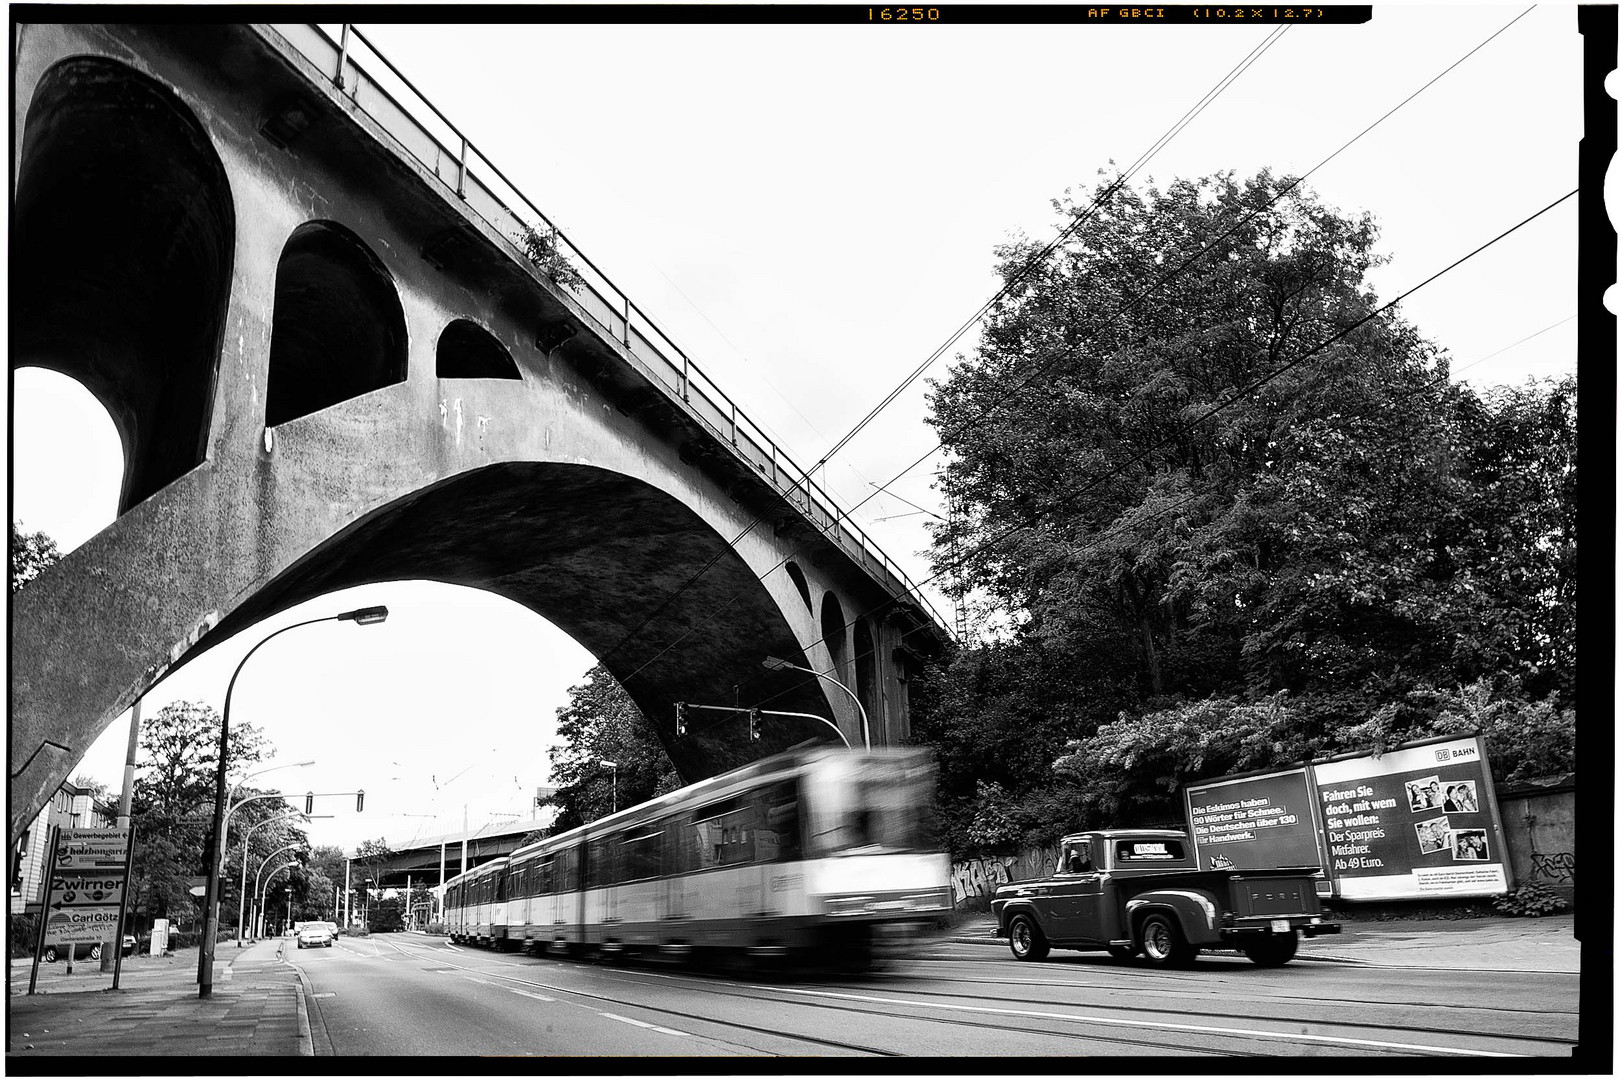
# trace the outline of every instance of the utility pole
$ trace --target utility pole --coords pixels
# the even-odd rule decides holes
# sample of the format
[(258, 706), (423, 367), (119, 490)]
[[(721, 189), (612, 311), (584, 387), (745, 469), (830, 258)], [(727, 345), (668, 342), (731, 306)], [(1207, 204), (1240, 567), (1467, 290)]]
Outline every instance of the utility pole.
[[(128, 830), (130, 826), (134, 775), (138, 746), (141, 699), (137, 698), (131, 709), (131, 720), (117, 822), (117, 828)], [(103, 945), (100, 968), (101, 972), (114, 972), (118, 955), (122, 949), (123, 927), (121, 923), (116, 929), (111, 940)], [(124, 885), (127, 892), (130, 883), (127, 877)], [(127, 910), (128, 899), (124, 904)], [(70, 954), (73, 946), (69, 946)]]

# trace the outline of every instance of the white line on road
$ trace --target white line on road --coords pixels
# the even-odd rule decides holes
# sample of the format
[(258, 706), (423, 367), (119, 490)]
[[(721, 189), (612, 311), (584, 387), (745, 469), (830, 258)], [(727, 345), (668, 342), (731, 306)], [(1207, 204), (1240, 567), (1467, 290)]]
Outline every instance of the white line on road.
[(692, 1034), (678, 1031), (635, 1019), (607, 1012), (598, 1012), (600, 1016), (669, 1035), (695, 1038), (699, 1037)]
[(550, 997), (513, 987), (506, 987), (511, 992), (536, 1000), (544, 1002), (556, 1002), (555, 998)]
[(1066, 1021), (1095, 1024), (1102, 1026), (1122, 1026), (1205, 1033), (1226, 1036), (1266, 1038), (1292, 1042), (1300, 1041), (1386, 1049), (1409, 1050), (1487, 1057), (1518, 1057), (1526, 1055), (1442, 1046), (1389, 1042), (1303, 1033), (1187, 1024), (1062, 1013), (1053, 1013), (940, 1003), (917, 1000), (889, 999), (863, 995), (846, 994), (779, 986), (779, 992), (873, 1003)]

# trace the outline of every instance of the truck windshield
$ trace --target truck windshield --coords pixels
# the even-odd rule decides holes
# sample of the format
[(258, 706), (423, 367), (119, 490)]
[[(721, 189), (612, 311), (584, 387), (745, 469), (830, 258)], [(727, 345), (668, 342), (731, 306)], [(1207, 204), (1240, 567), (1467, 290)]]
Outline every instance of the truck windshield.
[(867, 756), (860, 753), (825, 759), (804, 776), (804, 800), (808, 822), (808, 854), (812, 857), (858, 853), (865, 854), (935, 851), (937, 846), (933, 817), (934, 775), (933, 765), (919, 755)]

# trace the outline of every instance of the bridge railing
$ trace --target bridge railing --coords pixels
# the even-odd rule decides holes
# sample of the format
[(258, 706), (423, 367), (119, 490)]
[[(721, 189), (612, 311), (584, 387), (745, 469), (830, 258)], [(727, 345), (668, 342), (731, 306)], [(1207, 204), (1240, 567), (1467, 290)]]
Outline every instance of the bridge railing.
[(277, 24), (273, 28), (358, 107), (393, 137), (401, 148), (463, 200), (467, 206), (522, 253), (528, 230), (537, 229), (579, 274), (580, 282), (551, 280), (576, 301), (602, 335), (622, 344), (661, 388), (780, 491), (816, 527), (869, 570), (884, 571), (948, 631), (949, 626), (917, 586), (837, 504), (825, 490), (798, 465), (621, 290), (351, 23), (338, 26), (336, 37), (317, 24)]

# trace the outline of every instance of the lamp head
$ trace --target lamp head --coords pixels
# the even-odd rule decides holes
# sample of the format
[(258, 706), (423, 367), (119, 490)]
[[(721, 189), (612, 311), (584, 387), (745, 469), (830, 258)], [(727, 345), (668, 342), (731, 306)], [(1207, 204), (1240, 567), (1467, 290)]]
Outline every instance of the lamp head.
[(762, 662), (762, 666), (767, 669), (774, 670), (785, 670), (792, 669), (793, 665), (786, 661), (773, 656), (766, 656)]
[(601, 766), (608, 768), (614, 769), (616, 770), (618, 766), (615, 762), (599, 759), (597, 763)]
[(342, 613), (336, 617), (340, 620), (353, 621), (360, 625), (369, 625), (385, 621), (388, 616), (387, 606), (377, 605), (357, 609)]

